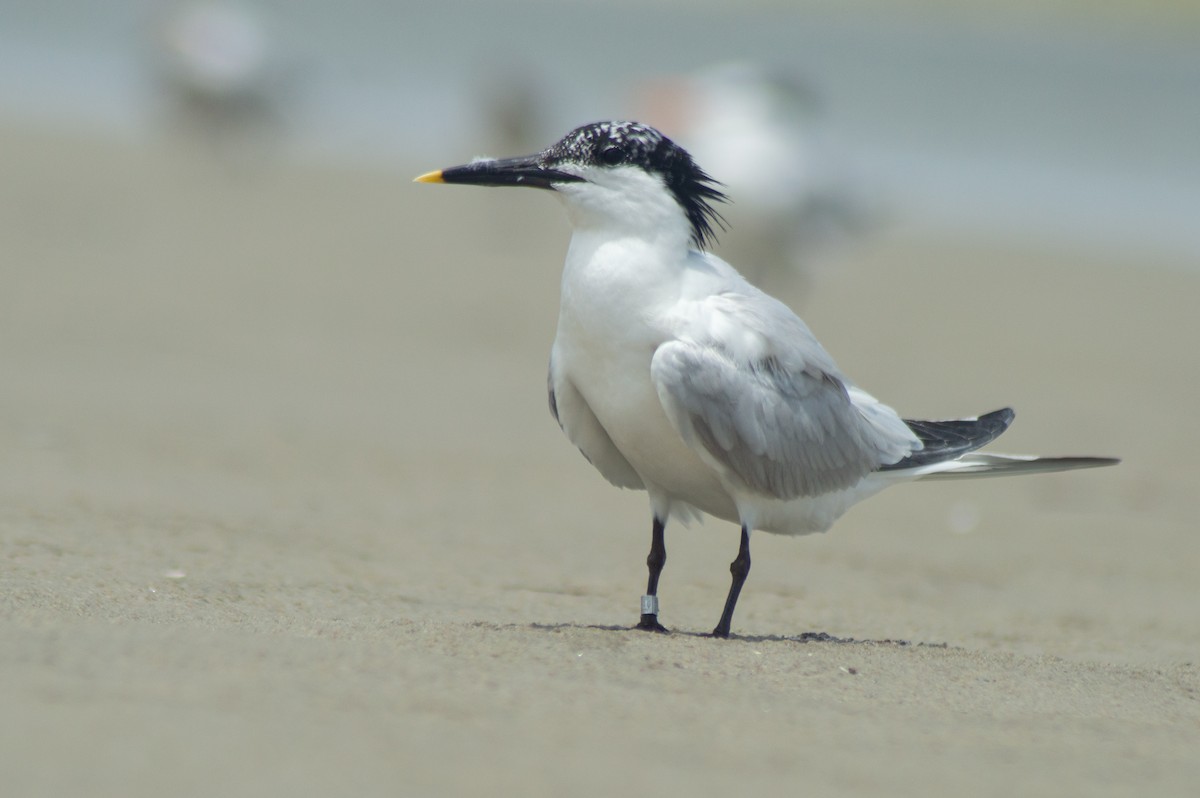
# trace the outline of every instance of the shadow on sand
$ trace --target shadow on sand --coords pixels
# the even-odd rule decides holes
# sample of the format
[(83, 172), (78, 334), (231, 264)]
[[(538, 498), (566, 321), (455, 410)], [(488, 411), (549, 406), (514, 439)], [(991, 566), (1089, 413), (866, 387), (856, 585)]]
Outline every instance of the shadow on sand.
[[(804, 632), (797, 635), (731, 635), (727, 640), (762, 643), (767, 642), (799, 643), (804, 644), (818, 643), (840, 645), (868, 645), (902, 647), (951, 648), (948, 643), (915, 642), (899, 639), (859, 639), (848, 637), (838, 637), (825, 632)], [(554, 631), (582, 629), (627, 633), (646, 633), (634, 626), (564, 623), (551, 624), (532, 623), (529, 628), (542, 631)], [(674, 630), (666, 633), (670, 635), (689, 637), (721, 639), (705, 632), (685, 631)]]

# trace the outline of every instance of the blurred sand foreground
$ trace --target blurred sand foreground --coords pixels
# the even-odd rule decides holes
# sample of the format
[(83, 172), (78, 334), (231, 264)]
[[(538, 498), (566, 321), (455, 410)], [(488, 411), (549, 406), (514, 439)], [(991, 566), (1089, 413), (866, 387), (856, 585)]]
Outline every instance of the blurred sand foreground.
[[(0, 199), (0, 764), (5, 795), (864, 795), (1186, 795), (1200, 782), (1200, 541), (1195, 518), (1200, 275), (1162, 262), (884, 236), (845, 260), (800, 305), (807, 320), (852, 377), (911, 416), (967, 415), (1012, 403), (1019, 417), (998, 450), (1124, 456), (1122, 467), (1050, 477), (906, 486), (857, 507), (829, 535), (790, 540), (760, 533), (730, 642), (706, 639), (724, 598), (737, 530), (723, 523), (667, 528), (669, 560), (660, 590), (669, 637), (629, 632), (644, 585), (649, 520), (643, 495), (612, 490), (564, 440), (545, 409), (544, 368), (556, 316), (557, 280), (569, 229), (556, 203), (543, 194), (413, 186), (403, 172), (376, 175), (278, 165), (237, 181), (196, 154), (6, 133)], [(890, 643), (799, 642), (795, 636), (816, 632)]]

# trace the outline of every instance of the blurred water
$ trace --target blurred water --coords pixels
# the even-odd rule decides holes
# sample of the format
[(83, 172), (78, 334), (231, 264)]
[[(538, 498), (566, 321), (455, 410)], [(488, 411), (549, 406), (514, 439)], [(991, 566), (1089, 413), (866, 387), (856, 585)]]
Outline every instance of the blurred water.
[[(257, 3), (278, 59), (297, 77), (286, 107), (289, 152), (297, 156), (355, 160), (402, 173), (465, 160), (480, 152), (503, 155), (494, 122), (484, 112), (508, 74), (536, 88), (532, 134), (545, 144), (583, 120), (631, 116), (632, 88), (649, 76), (689, 71), (717, 61), (752, 58), (802, 74), (828, 99), (828, 127), (867, 184), (904, 224), (941, 230), (1039, 237), (1096, 248), (1126, 246), (1200, 257), (1200, 44), (1195, 29), (1161, 32), (1021, 25), (1015, 16), (1002, 24), (912, 12), (898, 3), (885, 13), (855, 13), (826, 4), (737, 10), (683, 3), (447, 0), (434, 2), (273, 0)], [(151, 33), (171, 3), (142, 0), (8, 2), (0, 1), (0, 118), (141, 137), (161, 135)]]

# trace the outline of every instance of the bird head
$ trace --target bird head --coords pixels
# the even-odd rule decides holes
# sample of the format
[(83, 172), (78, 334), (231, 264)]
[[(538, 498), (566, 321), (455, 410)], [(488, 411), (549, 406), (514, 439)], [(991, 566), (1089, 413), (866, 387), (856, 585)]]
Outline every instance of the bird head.
[(684, 224), (693, 245), (703, 249), (715, 239), (714, 225), (723, 227), (723, 221), (713, 204), (727, 200), (716, 181), (703, 171), (685, 150), (653, 128), (636, 122), (607, 121), (588, 124), (574, 129), (558, 142), (535, 155), (500, 159), (478, 159), (467, 164), (427, 173), (416, 178), (416, 182), (502, 186), (525, 186), (555, 191), (562, 199), (576, 224), (599, 224), (609, 228), (642, 228), (669, 225), (674, 218)]

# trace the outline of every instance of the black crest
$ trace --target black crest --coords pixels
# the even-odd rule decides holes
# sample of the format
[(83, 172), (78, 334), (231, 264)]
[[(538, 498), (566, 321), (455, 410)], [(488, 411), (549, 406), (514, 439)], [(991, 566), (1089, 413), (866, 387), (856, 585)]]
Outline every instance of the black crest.
[(714, 225), (725, 230), (724, 220), (712, 203), (729, 201), (719, 188), (720, 184), (701, 169), (686, 151), (654, 128), (635, 122), (607, 121), (593, 123), (576, 128), (543, 154), (549, 159), (614, 167), (625, 165), (636, 166), (660, 175), (684, 210), (691, 226), (693, 243), (702, 250), (715, 241)]

